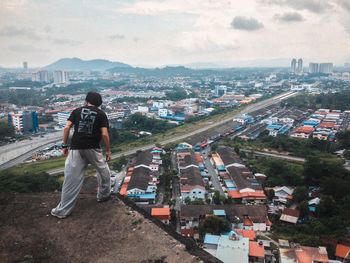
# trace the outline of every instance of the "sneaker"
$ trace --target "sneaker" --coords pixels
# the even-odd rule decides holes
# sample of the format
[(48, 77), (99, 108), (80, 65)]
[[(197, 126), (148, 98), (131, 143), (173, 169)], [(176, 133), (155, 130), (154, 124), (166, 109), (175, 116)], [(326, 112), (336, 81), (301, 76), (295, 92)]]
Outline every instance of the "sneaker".
[(60, 215), (56, 213), (56, 208), (53, 208), (51, 211), (51, 215), (60, 219), (63, 219), (67, 217), (67, 215)]
[(97, 202), (101, 203), (102, 202), (108, 201), (111, 197), (111, 195), (108, 195), (108, 196), (97, 198)]

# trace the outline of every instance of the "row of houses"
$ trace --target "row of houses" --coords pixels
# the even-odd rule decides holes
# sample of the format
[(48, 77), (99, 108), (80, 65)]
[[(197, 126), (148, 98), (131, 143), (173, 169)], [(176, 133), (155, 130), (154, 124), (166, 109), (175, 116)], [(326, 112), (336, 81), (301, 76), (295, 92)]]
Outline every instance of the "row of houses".
[(334, 140), (336, 133), (344, 126), (344, 122), (348, 122), (347, 116), (349, 112), (342, 112), (338, 110), (334, 110), (332, 111), (328, 109), (319, 109), (312, 114), (311, 114), (309, 118), (302, 123), (302, 125), (298, 127), (292, 132), (290, 136), (296, 138), (301, 138), (306, 139), (311, 137), (316, 138), (320, 140)]
[(134, 200), (136, 203), (143, 204), (151, 204), (155, 202), (157, 190), (157, 186), (159, 182), (159, 167), (162, 163), (161, 157), (162, 149), (155, 146), (151, 151), (141, 151), (137, 153), (136, 157), (132, 159), (128, 167), (126, 176), (124, 180), (120, 190), (120, 194)]
[(272, 223), (268, 218), (266, 206), (264, 205), (248, 205), (229, 204), (225, 205), (181, 205), (180, 214), (180, 231), (183, 236), (196, 237), (198, 238), (198, 228), (201, 221), (205, 220), (206, 217), (213, 216), (221, 217), (229, 221), (232, 225), (232, 229), (239, 229), (259, 231), (270, 231)]
[(203, 161), (201, 157), (198, 153), (193, 152), (191, 145), (184, 143), (178, 146), (176, 151), (176, 155), (178, 168), (178, 173), (180, 180), (180, 185), (181, 197), (183, 201), (187, 198), (190, 198), (190, 200), (202, 199), (203, 200), (205, 199), (206, 195), (205, 183), (203, 174), (204, 166)]
[(263, 190), (261, 183), (266, 177), (265, 175), (261, 174), (253, 174), (248, 167), (245, 166), (243, 162), (233, 149), (229, 147), (219, 147), (212, 155), (211, 161), (216, 169), (220, 178), (224, 183), (227, 194), (229, 198), (236, 199), (240, 199), (244, 203), (261, 203), (266, 200), (266, 196)]

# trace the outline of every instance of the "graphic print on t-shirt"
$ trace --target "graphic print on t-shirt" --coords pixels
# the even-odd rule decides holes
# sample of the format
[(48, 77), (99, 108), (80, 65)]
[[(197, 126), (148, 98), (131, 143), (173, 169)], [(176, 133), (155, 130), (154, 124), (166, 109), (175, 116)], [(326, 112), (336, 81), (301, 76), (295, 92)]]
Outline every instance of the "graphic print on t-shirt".
[(91, 135), (93, 131), (93, 126), (95, 122), (97, 114), (98, 113), (87, 108), (82, 108), (81, 113), (81, 120), (79, 121), (78, 130), (79, 133), (82, 133)]

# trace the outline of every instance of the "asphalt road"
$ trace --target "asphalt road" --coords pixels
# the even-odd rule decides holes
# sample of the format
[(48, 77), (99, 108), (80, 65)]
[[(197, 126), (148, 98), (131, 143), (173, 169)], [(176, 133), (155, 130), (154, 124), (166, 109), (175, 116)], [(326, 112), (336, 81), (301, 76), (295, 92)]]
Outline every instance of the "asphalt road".
[[(286, 93), (258, 102), (248, 106), (235, 115), (224, 119), (215, 123), (209, 125), (186, 134), (180, 135), (160, 142), (160, 144), (165, 145), (169, 143), (173, 143), (206, 131), (224, 124), (232, 120), (233, 117), (248, 113), (267, 107), (271, 105), (276, 104), (283, 100), (295, 95), (298, 93), (290, 92), (286, 92)], [(112, 159), (118, 158), (122, 156), (126, 156), (134, 154), (140, 150), (146, 150), (150, 149), (156, 145), (154, 144), (150, 144), (143, 146), (139, 147), (126, 151), (112, 155)], [(14, 166), (23, 162), (21, 157), (17, 155), (17, 157), (13, 159), (7, 168)], [(64, 169), (61, 167), (56, 169), (48, 170), (47, 172), (52, 175), (62, 174)], [(50, 142), (53, 142), (60, 138), (61, 134), (57, 134), (57, 137), (52, 139)]]

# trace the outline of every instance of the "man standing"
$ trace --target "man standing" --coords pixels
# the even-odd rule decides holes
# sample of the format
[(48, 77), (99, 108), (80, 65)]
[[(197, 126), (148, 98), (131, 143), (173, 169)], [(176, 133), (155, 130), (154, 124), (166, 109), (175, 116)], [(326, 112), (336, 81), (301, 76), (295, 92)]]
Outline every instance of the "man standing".
[[(106, 161), (111, 160), (110, 144), (108, 132), (108, 120), (106, 114), (98, 108), (102, 103), (102, 99), (100, 94), (95, 92), (89, 92), (86, 97), (84, 106), (74, 110), (71, 114), (64, 129), (62, 149), (63, 148), (63, 154), (67, 156), (65, 163), (64, 179), (61, 196), (61, 200), (57, 207), (51, 210), (51, 215), (60, 218), (65, 218), (71, 213), (75, 205), (79, 193), (83, 184), (85, 171), (89, 163), (97, 170), (97, 179), (98, 185), (97, 202), (107, 201), (110, 197), (110, 171)], [(74, 125), (74, 131), (71, 142), (70, 148), (68, 151), (68, 140), (70, 130)], [(100, 145), (101, 138), (105, 144), (106, 156), (106, 160), (104, 159)]]

